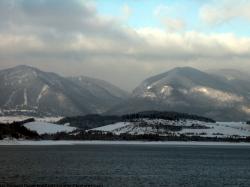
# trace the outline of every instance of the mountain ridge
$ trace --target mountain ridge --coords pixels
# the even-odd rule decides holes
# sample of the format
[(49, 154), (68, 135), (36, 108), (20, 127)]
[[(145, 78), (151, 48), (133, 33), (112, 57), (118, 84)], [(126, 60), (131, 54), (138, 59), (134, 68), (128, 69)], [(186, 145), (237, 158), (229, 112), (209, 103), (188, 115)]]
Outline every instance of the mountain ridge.
[[(81, 115), (91, 113), (100, 113), (104, 111), (108, 108), (120, 102), (123, 99), (113, 95), (110, 89), (109, 99), (112, 99), (109, 104), (107, 98), (102, 98), (102, 94), (98, 94), (94, 95), (89, 88), (81, 87), (77, 83), (70, 79), (51, 72), (45, 72), (33, 67), (22, 65), (15, 67), (0, 71), (0, 89), (1, 93), (0, 106), (2, 113), (13, 114), (21, 114), (21, 113), (33, 115)], [(117, 88), (122, 93), (123, 91)]]
[(180, 112), (189, 112), (213, 118), (217, 120), (245, 120), (249, 118), (250, 114), (250, 86), (249, 81), (237, 79), (233, 80), (229, 80), (224, 77), (208, 73), (189, 67), (179, 67), (157, 75), (147, 78), (137, 87), (132, 91), (132, 97), (122, 104), (119, 105), (108, 111), (111, 114), (124, 114), (130, 112), (137, 112), (147, 110), (157, 110), (164, 111), (168, 110)]
[(250, 80), (246, 74), (240, 75), (231, 70), (226, 72), (226, 76), (230, 73), (237, 75), (234, 79), (229, 79), (219, 71), (212, 73), (204, 72), (191, 67), (178, 67), (157, 75), (148, 78), (141, 82), (133, 91), (131, 95), (119, 88), (105, 81), (85, 76), (68, 77), (64, 77), (52, 72), (45, 72), (33, 67), (23, 65), (22, 65), (0, 71), (0, 91), (1, 95), (0, 102), (0, 114), (5, 115), (16, 115), (21, 114), (55, 116), (70, 116), (92, 114), (107, 114), (113, 115), (155, 110), (162, 111), (190, 112), (196, 114), (212, 118), (216, 120), (249, 120), (250, 116)]

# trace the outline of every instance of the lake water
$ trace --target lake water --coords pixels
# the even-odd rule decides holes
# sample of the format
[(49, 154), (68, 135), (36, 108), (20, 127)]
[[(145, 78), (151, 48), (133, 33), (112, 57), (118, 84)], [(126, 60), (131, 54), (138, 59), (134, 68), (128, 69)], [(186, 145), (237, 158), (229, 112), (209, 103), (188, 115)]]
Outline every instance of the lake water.
[(70, 146), (0, 146), (0, 184), (76, 184), (89, 185), (112, 186), (186, 186), (197, 187), (229, 186), (250, 187), (250, 146), (207, 146), (155, 145), (72, 145)]

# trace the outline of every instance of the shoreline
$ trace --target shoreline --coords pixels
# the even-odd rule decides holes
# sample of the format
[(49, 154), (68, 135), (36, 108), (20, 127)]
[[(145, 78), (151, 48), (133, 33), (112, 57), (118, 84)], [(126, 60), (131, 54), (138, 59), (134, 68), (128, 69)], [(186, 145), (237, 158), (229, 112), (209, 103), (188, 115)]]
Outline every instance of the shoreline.
[(0, 140), (0, 146), (9, 146), (24, 145), (45, 146), (67, 145), (168, 145), (195, 146), (245, 146), (250, 147), (250, 142), (214, 142), (184, 141), (113, 141), (93, 140), (80, 141), (66, 140), (57, 140), (59, 141), (53, 140), (41, 140), (37, 141), (33, 140)]

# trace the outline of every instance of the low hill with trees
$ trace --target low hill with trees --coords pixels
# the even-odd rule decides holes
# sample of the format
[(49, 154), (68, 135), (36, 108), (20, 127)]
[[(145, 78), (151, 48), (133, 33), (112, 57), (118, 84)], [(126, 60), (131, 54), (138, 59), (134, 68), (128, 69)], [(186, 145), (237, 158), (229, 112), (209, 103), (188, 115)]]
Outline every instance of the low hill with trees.
[(21, 139), (19, 138), (28, 139), (39, 139), (39, 135), (36, 132), (28, 130), (27, 128), (23, 126), (24, 124), (29, 122), (33, 122), (34, 120), (35, 119), (32, 118), (22, 121), (10, 123), (4, 124), (5, 123), (0, 123), (0, 140), (4, 139), (5, 138), (10, 138)]

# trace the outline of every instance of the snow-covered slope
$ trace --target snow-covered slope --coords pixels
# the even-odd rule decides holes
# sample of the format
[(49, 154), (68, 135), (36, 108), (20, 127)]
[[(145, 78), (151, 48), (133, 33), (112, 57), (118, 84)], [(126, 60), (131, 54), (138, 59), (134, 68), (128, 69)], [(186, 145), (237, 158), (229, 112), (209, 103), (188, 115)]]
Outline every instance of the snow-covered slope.
[(159, 119), (142, 119), (138, 120), (134, 120), (133, 122), (120, 122), (97, 128), (89, 130), (93, 132), (95, 131), (108, 132), (118, 135), (125, 133), (133, 135), (151, 134), (155, 134), (163, 136), (172, 135), (180, 136), (181, 135), (191, 136), (212, 137), (246, 137), (250, 136), (250, 126), (244, 122), (221, 122), (213, 123), (205, 122), (194, 120), (179, 120), (179, 121)]
[(23, 125), (28, 129), (32, 131), (36, 131), (39, 135), (46, 134), (54, 134), (60, 132), (66, 132), (68, 133), (73, 131), (77, 129), (78, 128), (68, 126), (66, 125), (58, 125), (50, 123), (42, 122), (29, 122), (31, 123), (27, 123)]
[(185, 128), (180, 131), (180, 134), (193, 135), (197, 135), (205, 137), (246, 137), (250, 136), (250, 125), (249, 125), (244, 122), (218, 122), (214, 124), (212, 122), (204, 125), (209, 128), (205, 129), (185, 129)]
[(122, 131), (124, 130), (131, 125), (133, 125), (129, 122), (119, 122), (117, 123), (108, 125), (92, 129), (90, 130), (97, 131), (112, 132), (115, 134), (120, 134), (128, 131)]

